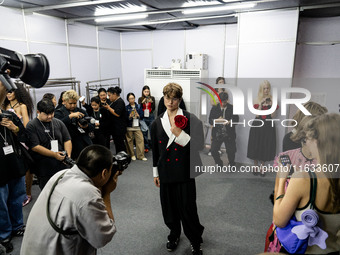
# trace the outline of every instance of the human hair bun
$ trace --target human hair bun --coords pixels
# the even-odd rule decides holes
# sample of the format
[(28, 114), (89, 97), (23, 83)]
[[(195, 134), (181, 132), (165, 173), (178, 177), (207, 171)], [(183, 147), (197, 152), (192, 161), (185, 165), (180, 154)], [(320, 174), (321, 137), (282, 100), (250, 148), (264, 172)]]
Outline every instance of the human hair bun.
[(114, 88), (118, 94), (120, 94), (122, 90), (119, 86), (117, 86)]

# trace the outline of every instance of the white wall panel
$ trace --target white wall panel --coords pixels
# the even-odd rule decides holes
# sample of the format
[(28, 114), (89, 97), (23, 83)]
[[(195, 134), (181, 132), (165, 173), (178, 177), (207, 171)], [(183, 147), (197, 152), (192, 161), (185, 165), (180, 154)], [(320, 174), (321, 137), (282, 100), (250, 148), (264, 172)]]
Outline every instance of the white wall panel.
[(86, 82), (99, 79), (98, 61), (97, 56), (97, 50), (88, 48), (74, 47), (70, 46), (71, 64), (71, 76), (76, 78), (76, 80), (80, 80), (82, 88), (81, 89), (83, 95), (85, 95), (85, 90)]
[(32, 53), (43, 53), (47, 58), (49, 62), (50, 68), (50, 78), (64, 78), (71, 77), (70, 72), (66, 45), (59, 45), (34, 43), (30, 43), (30, 49)]
[(1, 24), (0, 29), (0, 38), (5, 38), (22, 40), (26, 40), (25, 30), (24, 23), (21, 10), (17, 9), (8, 8), (2, 7), (0, 5), (0, 14), (1, 20), (6, 24)]
[(279, 42), (277, 43), (246, 44), (239, 46), (239, 54), (238, 77), (245, 78), (265, 77), (272, 78), (276, 77), (279, 78), (290, 78), (292, 77), (294, 62), (295, 46), (295, 42)]
[(144, 68), (150, 68), (152, 60), (152, 51), (122, 51), (122, 73), (123, 81), (122, 79), (123, 88), (123, 92), (122, 96), (126, 103), (126, 97), (127, 93), (132, 92), (136, 95), (137, 99), (141, 96), (142, 87), (148, 84), (144, 84)]
[(152, 47), (152, 32), (132, 32), (130, 33), (123, 33), (121, 34), (122, 38), (122, 50), (137, 49), (151, 49)]
[(238, 48), (235, 44), (235, 46), (226, 46), (225, 50), (224, 65), (224, 76), (226, 79), (231, 78), (236, 78), (237, 76), (237, 62), (238, 52)]
[(239, 21), (241, 29), (240, 32), (240, 43), (250, 43), (272, 41), (283, 41), (281, 40), (295, 41), (296, 35), (296, 31), (298, 20), (299, 15), (298, 10), (282, 10), (278, 11), (269, 11), (248, 13), (244, 13), (240, 14), (241, 17)]
[(47, 42), (66, 43), (66, 39), (65, 26), (64, 20), (48, 16), (36, 14), (25, 15), (27, 27), (28, 39), (31, 41)]
[(16, 51), (22, 54), (26, 54), (28, 53), (27, 44), (25, 41), (20, 41), (4, 40), (0, 40), (0, 47), (6, 48), (10, 50)]
[(105, 31), (98, 31), (99, 41), (99, 47), (102, 48), (115, 49), (120, 50), (120, 32), (108, 31), (103, 30)]
[(336, 41), (340, 41), (340, 17), (329, 17), (325, 18), (301, 18), (299, 26), (299, 42), (315, 42)]
[(86, 25), (78, 23), (74, 23), (76, 24), (68, 25), (68, 33), (69, 41), (70, 45), (78, 45), (91, 46), (95, 47), (97, 46), (96, 27), (94, 26)]
[(180, 59), (183, 67), (184, 67), (185, 57), (185, 30), (179, 31), (153, 31), (153, 66), (156, 67), (171, 68), (172, 59)]
[(339, 44), (335, 45), (299, 45), (297, 48), (296, 60), (294, 73), (294, 77), (301, 78), (301, 77), (330, 78), (340, 77), (340, 72), (339, 68), (340, 64), (340, 45)]
[(208, 63), (209, 77), (217, 77), (222, 75), (223, 71), (223, 53), (225, 30), (225, 26), (221, 25), (216, 26), (212, 26), (199, 28), (192, 30), (188, 30), (186, 33), (186, 54), (199, 53), (208, 54)]
[(121, 78), (122, 73), (121, 66), (121, 55), (120, 51), (104, 50), (100, 50), (100, 79), (117, 78), (117, 77)]

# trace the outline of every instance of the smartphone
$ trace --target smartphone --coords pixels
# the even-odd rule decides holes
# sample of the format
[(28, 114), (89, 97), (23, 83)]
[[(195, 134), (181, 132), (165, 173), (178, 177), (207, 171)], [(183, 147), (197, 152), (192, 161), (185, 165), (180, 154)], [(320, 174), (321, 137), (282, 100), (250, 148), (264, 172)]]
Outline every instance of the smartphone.
[(85, 99), (84, 95), (83, 97), (82, 95), (79, 99), (79, 102), (83, 102)]
[(289, 156), (287, 155), (281, 155), (280, 158), (281, 163), (284, 167), (285, 166), (289, 164), (291, 165), (292, 164)]
[(294, 172), (294, 167), (293, 169), (292, 164), (289, 156), (287, 155), (281, 155), (280, 158), (281, 163), (283, 166), (290, 165), (290, 168), (289, 175), (292, 175)]

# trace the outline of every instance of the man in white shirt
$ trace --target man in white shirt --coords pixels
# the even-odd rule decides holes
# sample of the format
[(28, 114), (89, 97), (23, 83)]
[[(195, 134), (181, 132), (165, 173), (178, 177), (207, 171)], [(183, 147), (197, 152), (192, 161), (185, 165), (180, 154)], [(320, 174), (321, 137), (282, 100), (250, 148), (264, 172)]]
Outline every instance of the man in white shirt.
[(33, 207), (29, 216), (21, 249), (21, 254), (50, 255), (58, 254), (69, 255), (80, 255), (96, 254), (96, 249), (103, 247), (111, 240), (116, 231), (110, 200), (110, 194), (116, 187), (119, 172), (113, 174), (112, 165), (112, 153), (106, 147), (99, 145), (92, 145), (85, 148), (80, 154), (76, 164), (72, 168), (56, 173), (48, 182)]

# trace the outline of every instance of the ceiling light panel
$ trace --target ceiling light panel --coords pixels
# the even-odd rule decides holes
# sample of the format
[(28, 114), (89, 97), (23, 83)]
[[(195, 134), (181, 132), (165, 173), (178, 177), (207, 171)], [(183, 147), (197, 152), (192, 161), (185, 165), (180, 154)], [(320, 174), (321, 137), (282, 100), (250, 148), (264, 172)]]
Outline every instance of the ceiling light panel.
[(122, 15), (110, 17), (97, 18), (96, 17), (95, 22), (100, 23), (110, 22), (126, 20), (133, 20), (144, 19), (149, 16), (148, 15), (148, 14), (133, 14), (129, 15)]
[(196, 14), (201, 13), (218, 12), (223, 11), (232, 10), (236, 11), (242, 9), (248, 9), (252, 8), (256, 6), (256, 3), (252, 3), (254, 2), (250, 3), (241, 3), (224, 5), (216, 7), (198, 8), (193, 8), (186, 10), (182, 11), (183, 14)]
[(193, 1), (195, 0), (191, 0), (187, 1), (181, 6), (185, 8), (188, 7), (192, 7), (203, 6), (216, 5), (221, 4), (220, 2), (216, 1), (209, 1), (201, 0)]
[(118, 14), (123, 14), (130, 13), (143, 12), (147, 11), (147, 7), (143, 5), (141, 5), (141, 6), (128, 3), (124, 4), (120, 4), (116, 6), (112, 6), (108, 7), (100, 6), (96, 7), (95, 12), (95, 16), (100, 16)]

